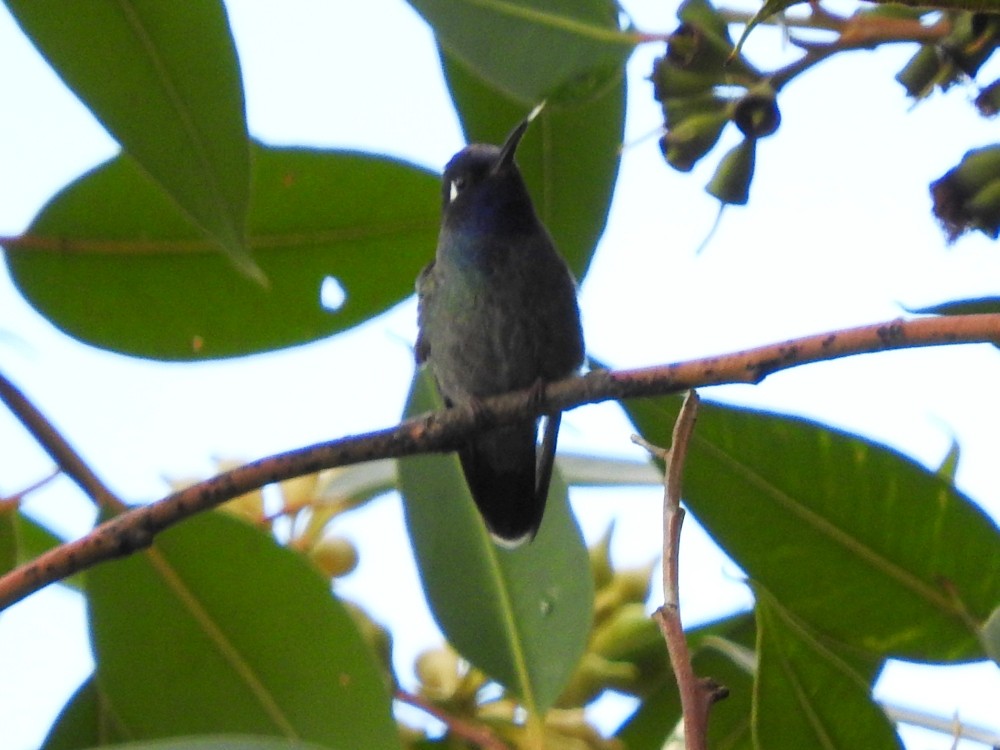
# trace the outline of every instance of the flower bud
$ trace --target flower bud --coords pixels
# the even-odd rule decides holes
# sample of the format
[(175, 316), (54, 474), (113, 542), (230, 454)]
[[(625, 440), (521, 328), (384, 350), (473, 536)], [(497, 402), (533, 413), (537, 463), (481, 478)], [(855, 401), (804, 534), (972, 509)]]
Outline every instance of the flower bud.
[(590, 651), (614, 660), (625, 660), (631, 654), (644, 649), (653, 641), (658, 641), (662, 647), (662, 639), (657, 625), (641, 604), (633, 603), (620, 607), (603, 625), (596, 629), (590, 645)]
[(712, 114), (722, 114), (728, 117), (732, 108), (732, 101), (717, 95), (712, 91), (680, 97), (670, 97), (662, 101), (662, 107), (667, 128), (671, 129), (680, 125), (686, 120), (694, 116)]
[(944, 63), (937, 49), (932, 45), (922, 45), (904, 67), (895, 76), (896, 80), (905, 88), (908, 95), (914, 99), (920, 100), (930, 94), (935, 84), (941, 79)]
[(640, 675), (638, 668), (629, 662), (613, 661), (593, 652), (587, 652), (583, 656), (576, 670), (557, 701), (558, 706), (579, 706), (587, 704), (607, 689), (612, 689), (627, 692), (638, 682)]
[(544, 747), (548, 750), (624, 750), (620, 742), (614, 738), (606, 739), (592, 726), (587, 721), (583, 708), (555, 709), (546, 714), (544, 729)]
[(754, 174), (756, 139), (746, 138), (726, 154), (720, 162), (715, 173), (706, 188), (707, 192), (725, 204), (746, 205), (749, 195), (749, 188)]
[(707, 0), (685, 0), (678, 9), (677, 16), (681, 22), (681, 29), (686, 27), (696, 31), (697, 46), (687, 67), (693, 69), (717, 70), (717, 74), (724, 74), (722, 82), (748, 85), (762, 79), (762, 74), (741, 55), (734, 55), (735, 45), (729, 32), (729, 24), (716, 8)]
[(968, 151), (959, 164), (930, 186), (933, 202), (933, 212), (942, 224), (949, 242), (953, 242), (967, 231), (976, 229), (995, 239), (1000, 235), (1000, 144)]
[(940, 46), (961, 72), (970, 77), (974, 77), (979, 69), (992, 54), (1000, 42), (1000, 18), (991, 13), (962, 12), (955, 14), (951, 33), (942, 42)]
[(671, 63), (682, 70), (690, 72), (699, 72), (712, 75), (716, 80), (721, 80), (723, 69), (733, 49), (733, 45), (727, 34), (723, 36), (719, 36), (700, 26), (683, 22), (668, 38), (667, 56)]
[(1000, 233), (1000, 177), (981, 189), (968, 201), (967, 206), (968, 211), (976, 219), (976, 227), (996, 240)]
[(691, 71), (685, 70), (672, 62), (668, 55), (655, 59), (653, 71), (650, 78), (654, 86), (654, 98), (659, 102), (671, 97), (685, 96), (704, 93), (709, 91), (720, 82), (718, 73), (706, 73), (702, 71)]
[(309, 552), (309, 556), (312, 561), (326, 577), (331, 578), (346, 576), (356, 568), (358, 561), (358, 552), (353, 543), (346, 539), (339, 537), (328, 537), (318, 542)]
[(590, 652), (616, 665), (615, 675), (621, 678), (630, 675), (619, 665), (630, 664), (637, 671), (625, 682), (616, 682), (614, 687), (625, 692), (640, 695), (656, 684), (670, 669), (661, 631), (656, 621), (648, 615), (642, 605), (631, 604), (620, 608), (602, 625), (595, 629), (589, 648)]
[(710, 151), (717, 142), (728, 120), (728, 116), (724, 113), (710, 113), (692, 116), (667, 132), (659, 141), (660, 149), (669, 165), (678, 171), (689, 172), (697, 162)]
[(460, 663), (458, 655), (451, 648), (443, 647), (424, 651), (417, 657), (415, 665), (415, 672), (421, 684), (421, 692), (433, 701), (447, 701), (454, 695), (461, 680), (460, 671)]
[(595, 589), (601, 589), (611, 582), (613, 575), (613, 570), (610, 558), (610, 546), (614, 526), (612, 522), (602, 537), (588, 550), (591, 572), (593, 578)]
[(1000, 111), (1000, 78), (982, 89), (974, 102), (975, 105), (981, 115), (988, 118), (995, 117)]
[(765, 137), (774, 133), (780, 125), (781, 117), (776, 101), (774, 92), (768, 88), (749, 92), (738, 100), (735, 106), (732, 119), (743, 134), (749, 139)]

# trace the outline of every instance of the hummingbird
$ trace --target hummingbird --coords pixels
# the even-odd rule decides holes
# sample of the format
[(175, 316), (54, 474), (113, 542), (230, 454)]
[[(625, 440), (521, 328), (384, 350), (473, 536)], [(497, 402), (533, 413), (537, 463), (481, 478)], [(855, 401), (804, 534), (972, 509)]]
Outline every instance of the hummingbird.
[[(442, 221), (435, 257), (417, 278), (419, 332), (415, 349), (417, 364), (427, 363), (446, 406), (475, 406), (481, 399), (510, 391), (532, 388), (539, 392), (544, 383), (567, 377), (582, 367), (584, 344), (574, 278), (538, 216), (514, 157), (518, 144), (541, 105), (515, 127), (502, 145), (471, 144), (456, 154), (444, 168), (442, 188)], [(545, 416), (542, 443), (538, 446), (539, 417), (498, 427), (475, 435), (457, 450), (471, 495), (494, 541), (511, 548), (534, 538), (543, 518), (561, 417), (558, 413)]]

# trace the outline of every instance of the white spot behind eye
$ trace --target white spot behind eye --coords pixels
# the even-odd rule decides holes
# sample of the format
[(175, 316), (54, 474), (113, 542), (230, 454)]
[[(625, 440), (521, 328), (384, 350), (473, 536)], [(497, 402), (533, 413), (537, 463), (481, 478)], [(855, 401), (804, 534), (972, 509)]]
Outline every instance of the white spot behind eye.
[(457, 180), (450, 180), (449, 203), (455, 200), (459, 193), (459, 185)]
[(339, 280), (331, 276), (325, 276), (321, 284), (320, 295), (320, 302), (322, 307), (331, 312), (335, 312), (342, 308), (346, 300), (346, 292)]

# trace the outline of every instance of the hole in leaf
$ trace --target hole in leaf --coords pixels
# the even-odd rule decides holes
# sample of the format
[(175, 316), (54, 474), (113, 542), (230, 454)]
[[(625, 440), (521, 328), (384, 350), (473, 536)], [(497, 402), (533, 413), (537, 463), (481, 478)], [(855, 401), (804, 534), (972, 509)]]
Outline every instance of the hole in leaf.
[(322, 307), (331, 312), (335, 312), (342, 308), (346, 300), (346, 292), (339, 280), (331, 276), (327, 276), (322, 280), (320, 291), (320, 302)]

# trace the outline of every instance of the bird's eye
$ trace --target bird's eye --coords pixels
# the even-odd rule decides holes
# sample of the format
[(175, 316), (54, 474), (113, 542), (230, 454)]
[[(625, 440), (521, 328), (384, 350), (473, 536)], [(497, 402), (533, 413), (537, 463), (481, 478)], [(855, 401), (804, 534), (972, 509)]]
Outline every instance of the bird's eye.
[(465, 177), (457, 177), (450, 181), (450, 187), (449, 202), (454, 201), (465, 185)]

